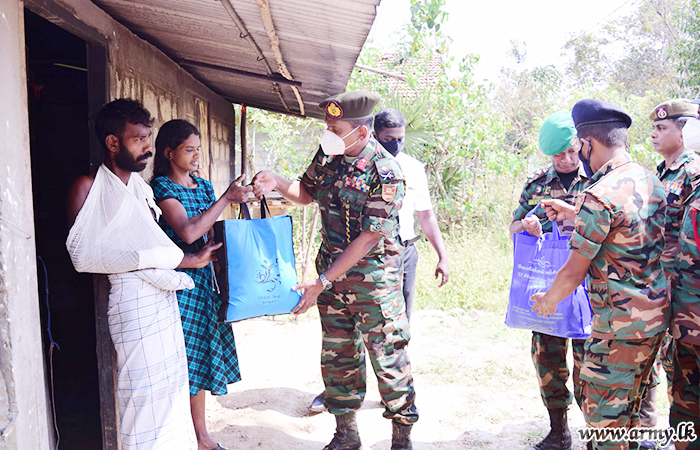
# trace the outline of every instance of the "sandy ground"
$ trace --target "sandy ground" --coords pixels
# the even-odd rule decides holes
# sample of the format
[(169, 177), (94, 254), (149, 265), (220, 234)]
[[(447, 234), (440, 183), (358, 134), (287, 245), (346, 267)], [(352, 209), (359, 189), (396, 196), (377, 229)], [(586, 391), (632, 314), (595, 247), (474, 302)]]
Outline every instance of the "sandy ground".
[[(548, 420), (539, 395), (529, 354), (529, 332), (507, 329), (499, 316), (474, 312), (415, 311), (412, 321), (412, 339), (409, 346), (421, 418), (413, 429), (414, 449), (523, 449), (540, 440), (548, 431)], [(233, 449), (322, 449), (332, 438), (335, 425), (334, 417), (328, 413), (310, 414), (307, 406), (323, 388), (319, 367), (320, 349), (320, 325), (314, 313), (294, 321), (286, 317), (253, 319), (233, 324), (243, 380), (230, 386), (228, 395), (207, 398), (208, 423), (213, 439)], [(374, 377), (370, 374), (366, 400), (357, 417), (364, 449), (386, 450), (390, 448), (391, 423), (383, 417)], [(573, 405), (569, 413), (569, 422), (572, 432), (585, 424), (579, 408)], [(574, 438), (575, 449), (584, 449), (584, 445)]]

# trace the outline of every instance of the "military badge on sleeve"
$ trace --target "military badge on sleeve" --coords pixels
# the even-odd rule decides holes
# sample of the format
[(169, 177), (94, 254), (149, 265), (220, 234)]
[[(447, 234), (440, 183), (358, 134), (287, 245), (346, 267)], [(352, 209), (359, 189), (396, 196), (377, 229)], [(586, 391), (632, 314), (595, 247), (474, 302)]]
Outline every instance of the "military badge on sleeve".
[(394, 183), (395, 184), (382, 184), (382, 199), (387, 202), (392, 202), (396, 195), (398, 184)]
[(387, 165), (382, 165), (377, 168), (377, 169), (380, 176), (383, 180), (391, 180), (395, 178), (394, 172), (393, 172), (392, 168)]

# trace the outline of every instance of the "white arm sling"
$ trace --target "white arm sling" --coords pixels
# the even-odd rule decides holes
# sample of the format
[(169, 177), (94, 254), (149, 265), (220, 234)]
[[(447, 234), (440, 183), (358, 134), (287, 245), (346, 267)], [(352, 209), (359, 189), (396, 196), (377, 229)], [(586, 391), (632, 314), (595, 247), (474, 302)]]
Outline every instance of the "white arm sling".
[(144, 269), (174, 269), (181, 263), (184, 255), (182, 250), (174, 244), (154, 219), (147, 205), (159, 214), (161, 210), (154, 204), (152, 188), (138, 175), (132, 173), (128, 187), (112, 172), (106, 166), (101, 165), (83, 206), (80, 210), (67, 238), (66, 245), (76, 271), (81, 272), (111, 274), (127, 272)]

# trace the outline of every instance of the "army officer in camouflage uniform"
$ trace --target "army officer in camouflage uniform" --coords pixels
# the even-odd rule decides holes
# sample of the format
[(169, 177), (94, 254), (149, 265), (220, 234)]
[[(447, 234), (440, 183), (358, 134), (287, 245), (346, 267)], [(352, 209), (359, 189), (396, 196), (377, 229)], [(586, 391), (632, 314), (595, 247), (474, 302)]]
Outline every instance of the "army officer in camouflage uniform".
[(403, 250), (398, 238), (398, 214), (404, 195), (405, 181), (397, 163), (371, 136), (373, 110), (381, 98), (375, 94), (355, 90), (325, 99), (320, 105), (325, 111), (327, 128), (321, 140), (321, 147), (301, 180), (292, 182), (268, 171), (259, 172), (254, 179), (254, 193), (259, 198), (274, 188), (294, 203), (308, 204), (314, 201), (319, 204), (322, 221), (322, 241), (316, 262), (319, 279), (304, 282), (295, 288), (305, 291), (294, 313), (302, 313), (318, 302), (323, 332), (321, 363), (326, 395), (325, 405), (336, 417), (337, 429), (334, 437), (325, 450), (355, 450), (361, 448), (355, 417), (366, 392), (364, 351), (363, 342), (367, 349), (377, 377), (386, 417), (393, 420), (392, 450), (411, 449), (410, 429), (419, 416), (414, 404), (415, 395), (407, 348), (410, 335), (401, 287), (402, 273), (401, 258)]
[[(657, 175), (665, 188), (667, 199), (665, 230), (665, 245), (661, 260), (667, 275), (672, 302), (675, 295), (676, 276), (673, 266), (678, 250), (679, 230), (686, 206), (686, 202), (692, 191), (692, 181), (700, 175), (700, 158), (692, 151), (685, 147), (682, 132), (683, 127), (689, 119), (698, 117), (698, 105), (683, 99), (674, 99), (662, 103), (656, 106), (649, 115), (649, 120), (653, 121), (653, 130), (650, 135), (654, 151), (660, 154), (664, 159), (657, 167)], [(669, 391), (672, 384), (673, 356), (673, 342), (670, 334), (666, 334), (651, 375), (650, 385), (642, 402), (640, 410), (641, 423), (642, 427), (652, 427), (656, 425), (657, 414), (655, 405), (656, 387), (660, 382), (658, 364), (662, 364), (667, 374)], [(646, 448), (643, 442), (642, 448)]]
[[(572, 148), (571, 139), (577, 135), (570, 111), (562, 111), (551, 116), (544, 122), (539, 135), (539, 146), (541, 151), (551, 159), (552, 164), (533, 173), (527, 180), (524, 188), (510, 228), (511, 233), (526, 231), (533, 236), (552, 231), (552, 222), (547, 219), (544, 207), (539, 207), (536, 213), (525, 219), (525, 215), (545, 199), (559, 199), (573, 205), (578, 195), (585, 187), (588, 179), (578, 157), (578, 149)], [(540, 388), (541, 397), (548, 411), (550, 419), (551, 431), (544, 439), (529, 450), (570, 450), (572, 443), (567, 421), (567, 409), (575, 395), (577, 403), (581, 405), (579, 376), (584, 340), (571, 340), (574, 359), (574, 396), (566, 386), (569, 375), (566, 357), (568, 346), (568, 339), (533, 331), (531, 352)], [(570, 235), (573, 231), (574, 221), (566, 218), (559, 226), (562, 233)]]
[[(680, 229), (678, 252), (674, 267), (678, 277), (672, 304), (672, 318), (670, 331), (674, 340), (674, 363), (672, 375), (672, 401), (669, 420), (672, 427), (677, 428), (681, 422), (691, 422), (695, 440), (676, 441), (677, 450), (700, 449), (700, 267), (700, 195), (700, 180), (696, 177), (692, 183), (692, 193), (688, 199)], [(689, 142), (684, 132), (684, 144), (691, 150), (700, 151), (700, 141)], [(692, 438), (689, 433), (682, 437)], [(696, 121), (696, 126), (700, 128)]]
[[(666, 289), (666, 281), (660, 259), (663, 248), (666, 197), (664, 189), (658, 178), (633, 162), (626, 150), (627, 133), (632, 120), (625, 112), (610, 103), (589, 99), (580, 101), (573, 107), (572, 114), (581, 146), (580, 158), (590, 176), (589, 185), (579, 197), (576, 208), (575, 229), (570, 242), (572, 252), (547, 292), (535, 294), (533, 310), (544, 316), (553, 315), (559, 302), (571, 293), (587, 276), (587, 287), (593, 313), (592, 334), (585, 344), (581, 373), (583, 410), (588, 427), (628, 429), (639, 425), (639, 404), (669, 320), (669, 301)], [(589, 448), (627, 450), (631, 445), (625, 441), (604, 440), (589, 444)]]

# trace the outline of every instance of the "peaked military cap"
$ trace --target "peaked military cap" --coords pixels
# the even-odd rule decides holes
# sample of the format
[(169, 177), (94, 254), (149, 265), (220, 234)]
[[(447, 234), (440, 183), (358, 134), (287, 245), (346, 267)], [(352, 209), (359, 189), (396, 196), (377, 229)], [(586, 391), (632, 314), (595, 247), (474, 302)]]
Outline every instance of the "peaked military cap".
[(673, 99), (662, 103), (656, 106), (650, 114), (648, 119), (653, 121), (669, 119), (673, 119), (681, 117), (691, 117), (698, 118), (698, 105), (684, 99)]
[(572, 137), (576, 136), (576, 130), (571, 115), (570, 111), (562, 111), (552, 115), (546, 119), (540, 130), (539, 137), (539, 146), (541, 150), (545, 155), (552, 156), (561, 153), (571, 147), (571, 141)]
[(594, 99), (585, 99), (576, 103), (572, 109), (572, 117), (576, 128), (579, 129), (581, 126), (593, 124), (620, 122), (626, 125), (627, 129), (631, 126), (632, 120), (630, 116), (619, 107), (608, 102)]
[(357, 120), (372, 117), (375, 109), (382, 97), (375, 93), (364, 91), (349, 91), (329, 97), (319, 103), (319, 107), (325, 111), (327, 118), (338, 120)]

